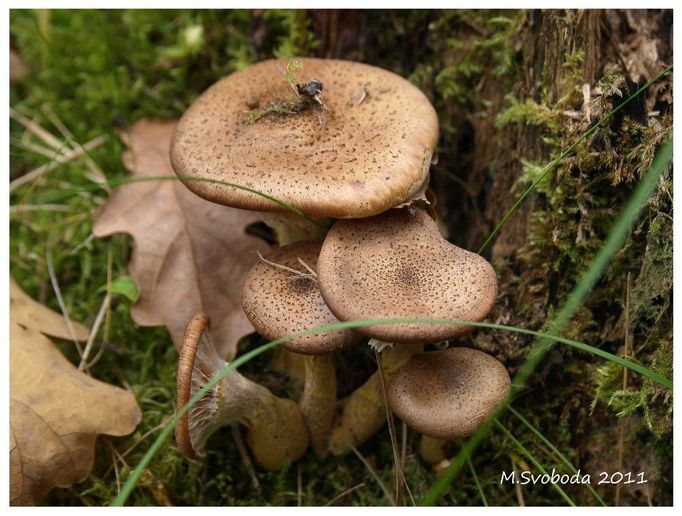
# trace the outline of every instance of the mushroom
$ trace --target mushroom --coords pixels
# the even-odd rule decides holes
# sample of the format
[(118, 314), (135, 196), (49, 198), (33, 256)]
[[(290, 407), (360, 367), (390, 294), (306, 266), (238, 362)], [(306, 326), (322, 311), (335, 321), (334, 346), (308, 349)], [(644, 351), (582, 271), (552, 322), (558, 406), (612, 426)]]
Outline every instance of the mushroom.
[[(324, 302), (317, 286), (315, 270), (321, 243), (312, 241), (293, 243), (281, 248), (254, 265), (245, 279), (242, 290), (242, 306), (245, 313), (258, 332), (267, 338), (275, 339), (327, 324), (338, 322)], [(299, 405), (310, 434), (312, 447), (319, 456), (326, 455), (327, 441), (335, 412), (336, 396), (336, 376), (333, 355), (334, 351), (345, 349), (360, 342), (362, 335), (350, 330), (338, 330), (319, 335), (309, 335), (285, 342), (282, 346), (291, 352), (305, 354), (305, 378), (304, 389)]]
[[(204, 198), (225, 205), (264, 212), (287, 212), (282, 206), (254, 193), (201, 179), (224, 181), (244, 186), (276, 198), (314, 217), (355, 218), (375, 215), (401, 203), (420, 190), (426, 179), (438, 136), (437, 114), (425, 95), (408, 81), (389, 71), (364, 64), (332, 59), (297, 58), (301, 66), (297, 73), (310, 81), (317, 81), (323, 105), (316, 102), (307, 103), (304, 109), (284, 110), (259, 117), (250, 116), (275, 102), (284, 102), (302, 91), (300, 84), (292, 94), (290, 60), (279, 59), (260, 62), (223, 78), (200, 96), (183, 115), (178, 124), (171, 147), (171, 159), (174, 170), (192, 191)], [(358, 93), (364, 89), (368, 94), (358, 102)]]
[[(191, 458), (205, 457), (205, 445), (210, 435), (220, 427), (239, 423), (247, 428), (247, 441), (253, 453), (255, 461), (265, 469), (276, 470), (301, 457), (309, 444), (308, 433), (297, 405), (293, 401), (277, 397), (264, 387), (248, 379), (236, 371), (233, 371), (211, 389), (178, 420), (175, 430), (176, 441), (181, 452)], [(177, 411), (181, 410), (195, 393), (218, 371), (228, 364), (218, 356), (209, 336), (209, 318), (204, 314), (197, 314), (187, 326), (177, 368)]]
[[(440, 235), (436, 222), (423, 210), (408, 207), (389, 211), (377, 216), (354, 221), (338, 220), (328, 234), (323, 244), (318, 261), (318, 282), (322, 297), (337, 318), (343, 320), (391, 318), (435, 318), (479, 321), (485, 317), (494, 304), (497, 290), (497, 279), (492, 266), (480, 256), (451, 244)], [(410, 342), (439, 342), (460, 334), (469, 329), (464, 325), (441, 324), (403, 323), (362, 327), (358, 331), (378, 340), (397, 343)]]
[[(488, 313), (495, 301), (497, 280), (493, 268), (481, 257), (451, 244), (441, 237), (436, 224), (424, 211), (410, 207), (392, 210), (371, 218), (338, 221), (329, 232), (321, 249), (317, 267), (320, 291), (331, 311), (341, 320), (392, 318), (439, 318), (479, 321)], [(381, 342), (396, 343), (392, 347), (383, 351), (379, 360), (397, 364), (396, 370), (422, 348), (411, 348), (407, 357), (401, 347), (408, 343), (422, 344), (442, 341), (466, 331), (467, 327), (462, 325), (401, 323), (357, 328), (361, 332)], [(374, 417), (351, 418), (357, 426), (350, 432), (344, 427), (350, 424), (342, 418), (337, 420), (330, 440), (332, 452), (340, 453), (362, 441), (349, 438), (350, 434), (366, 438), (380, 428), (386, 418), (381, 411), (383, 399), (380, 383), (372, 379), (362, 387), (363, 391), (350, 397), (374, 400)]]
[(489, 355), (477, 350), (460, 347), (454, 347), (438, 351), (421, 353), (413, 356), (397, 373), (387, 387), (387, 398), (390, 409), (408, 426), (428, 437), (422, 441), (421, 452), (425, 459), (432, 463), (439, 462), (443, 457), (443, 443), (437, 440), (448, 440), (470, 436), (488, 418), (506, 397), (512, 384), (509, 375), (502, 363)]

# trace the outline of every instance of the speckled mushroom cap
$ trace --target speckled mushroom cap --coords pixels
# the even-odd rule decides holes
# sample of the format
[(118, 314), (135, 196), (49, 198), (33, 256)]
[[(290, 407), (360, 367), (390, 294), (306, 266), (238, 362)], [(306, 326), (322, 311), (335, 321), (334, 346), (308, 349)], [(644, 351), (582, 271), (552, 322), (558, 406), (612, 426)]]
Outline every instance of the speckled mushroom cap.
[(388, 405), (395, 414), (411, 428), (425, 435), (442, 439), (454, 439), (471, 435), (495, 409), (506, 396), (511, 384), (510, 378), (503, 364), (494, 358), (480, 351), (466, 348), (450, 348), (445, 350), (418, 354), (411, 358), (398, 372), (387, 388)]
[[(207, 315), (201, 313), (194, 316), (186, 328), (181, 349), (176, 372), (176, 384), (177, 390), (176, 411), (180, 411), (188, 402), (192, 394), (192, 375), (194, 368), (195, 360), (202, 338), (207, 339), (209, 320)], [(177, 445), (182, 454), (190, 458), (195, 458), (199, 456), (194, 449), (191, 442), (189, 424), (189, 411), (176, 422), (175, 435)]]
[[(242, 289), (242, 306), (247, 317), (259, 333), (270, 339), (276, 339), (311, 328), (332, 323), (339, 322), (330, 311), (322, 298), (315, 280), (305, 277), (294, 278), (295, 274), (261, 261), (253, 266), (244, 282)], [(350, 347), (360, 342), (364, 336), (351, 330), (339, 330), (323, 334), (311, 335), (286, 342), (282, 346), (293, 352), (305, 354), (322, 354)], [(298, 257), (314, 270), (322, 242), (306, 241), (292, 244), (281, 248), (266, 258), (270, 261), (308, 274), (308, 270), (298, 261)]]
[[(480, 256), (453, 245), (442, 238), (434, 221), (422, 210), (411, 208), (394, 209), (374, 217), (352, 221), (339, 221), (332, 227), (323, 244), (317, 266), (319, 288), (326, 303), (337, 318), (343, 320), (386, 318), (437, 318), (479, 321), (485, 317), (492, 307), (496, 298), (497, 282), (494, 270), (488, 262)], [(468, 330), (467, 326), (444, 324), (391, 324), (359, 328), (360, 332), (377, 339), (389, 342), (434, 342), (447, 339)]]
[[(354, 218), (374, 215), (402, 202), (420, 189), (427, 176), (432, 154), (438, 139), (438, 117), (425, 94), (401, 77), (384, 69), (350, 61), (298, 58), (304, 67), (294, 73), (302, 84), (318, 78), (323, 84), (322, 99), (329, 109), (325, 111), (316, 103), (301, 112), (280, 116), (269, 114), (255, 122), (248, 123), (249, 113), (264, 109), (270, 102), (295, 97), (291, 85), (284, 80), (283, 72), (293, 59), (263, 61), (223, 78), (200, 96), (181, 117), (172, 142), (171, 161), (177, 175), (227, 181), (254, 189), (275, 197), (315, 217)], [(263, 211), (284, 211), (281, 207), (255, 194), (216, 183), (185, 181), (188, 188), (208, 200), (233, 207)]]

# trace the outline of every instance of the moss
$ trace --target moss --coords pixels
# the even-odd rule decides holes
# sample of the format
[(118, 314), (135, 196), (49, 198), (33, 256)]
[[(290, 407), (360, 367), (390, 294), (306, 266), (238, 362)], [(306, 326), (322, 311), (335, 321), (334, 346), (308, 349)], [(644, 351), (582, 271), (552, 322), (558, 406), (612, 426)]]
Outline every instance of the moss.
[(513, 46), (509, 43), (513, 40), (513, 34), (518, 28), (521, 19), (520, 15), (493, 15), (472, 11), (451, 11), (446, 13), (429, 28), (434, 32), (445, 31), (455, 26), (469, 26), (478, 33), (478, 37), (463, 39), (444, 35), (444, 40), (447, 46), (447, 54), (454, 62), (443, 67), (435, 76), (435, 88), (444, 99), (452, 99), (459, 104), (475, 106), (477, 85), (483, 76), (490, 75), (497, 77), (508, 75), (513, 71), (515, 63)]
[(554, 133), (558, 130), (558, 114), (547, 106), (530, 99), (520, 102), (512, 96), (507, 96), (509, 106), (497, 115), (496, 120), (496, 124), (498, 128), (503, 128), (510, 124), (524, 124), (544, 127)]
[(265, 11), (264, 18), (276, 34), (276, 45), (272, 51), (273, 57), (282, 58), (309, 55), (318, 45), (315, 35), (312, 29), (312, 21), (305, 10), (295, 10), (274, 9)]

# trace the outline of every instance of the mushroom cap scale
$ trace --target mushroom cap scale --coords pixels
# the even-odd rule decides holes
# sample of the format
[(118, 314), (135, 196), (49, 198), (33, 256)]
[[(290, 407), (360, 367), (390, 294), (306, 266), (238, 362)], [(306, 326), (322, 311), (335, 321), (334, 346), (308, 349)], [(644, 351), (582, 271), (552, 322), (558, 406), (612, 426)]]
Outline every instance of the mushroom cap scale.
[(481, 351), (465, 348), (450, 348), (445, 350), (418, 354), (400, 369), (387, 388), (388, 405), (396, 415), (411, 428), (427, 436), (443, 439), (453, 439), (469, 436), (490, 416), (509, 391), (511, 380), (503, 364)]
[[(322, 325), (339, 322), (326, 305), (320, 293), (316, 281), (308, 276), (295, 277), (294, 273), (261, 261), (254, 265), (247, 275), (242, 288), (242, 307), (247, 317), (259, 333), (268, 339), (276, 339)], [(347, 348), (360, 342), (364, 336), (351, 330), (337, 330), (323, 334), (315, 334), (284, 342), (283, 347), (290, 351), (305, 354), (322, 354)], [(315, 271), (321, 242), (313, 241), (301, 241), (281, 248), (267, 257), (270, 262), (296, 270), (308, 275), (309, 271), (299, 262), (299, 258)]]
[[(366, 219), (337, 221), (328, 234), (321, 249), (317, 267), (319, 288), (326, 303), (337, 318), (343, 320), (393, 318), (436, 318), (478, 321), (484, 318), (493, 306), (497, 291), (497, 280), (492, 266), (482, 257), (451, 244), (440, 235), (437, 225), (424, 211), (411, 208), (391, 209), (380, 215)], [(357, 329), (364, 334), (386, 342), (434, 342), (448, 339), (470, 329), (463, 325), (403, 323), (371, 326)]]
[[(234, 183), (260, 191), (283, 201), (312, 216), (340, 218), (354, 218), (374, 215), (402, 202), (420, 189), (427, 176), (431, 158), (438, 139), (437, 115), (426, 96), (416, 87), (392, 72), (364, 64), (338, 60), (298, 58), (304, 67), (296, 73), (303, 83), (317, 78), (323, 85), (322, 99), (328, 110), (315, 103), (298, 112), (283, 115), (269, 114), (249, 124), (248, 114), (295, 95), (282, 74), (292, 59), (263, 61), (223, 78), (200, 96), (182, 116), (172, 142), (171, 159), (175, 172), (181, 177), (204, 178)], [(262, 211), (284, 211), (282, 207), (258, 195), (221, 184), (185, 180), (188, 188), (207, 200), (234, 207)]]

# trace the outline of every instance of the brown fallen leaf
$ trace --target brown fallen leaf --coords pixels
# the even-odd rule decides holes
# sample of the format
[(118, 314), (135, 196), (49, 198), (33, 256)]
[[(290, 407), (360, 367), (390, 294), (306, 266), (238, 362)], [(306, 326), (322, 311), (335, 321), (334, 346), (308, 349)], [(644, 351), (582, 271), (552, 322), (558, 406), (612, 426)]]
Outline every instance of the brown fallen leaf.
[[(44, 333), (66, 338), (70, 336), (61, 316), (32, 300), (11, 281), (10, 326), (10, 504), (15, 505), (31, 505), (54, 487), (67, 487), (86, 479), (93, 465), (95, 440), (98, 434), (119, 436), (131, 433), (140, 421), (141, 414), (133, 395), (125, 390), (94, 379), (81, 372), (65, 358)], [(75, 324), (79, 338), (89, 335), (87, 328)]]
[[(241, 288), (245, 275), (258, 258), (255, 251), (267, 252), (268, 246), (263, 241), (246, 233), (245, 227), (260, 220), (256, 214), (211, 203), (190, 192), (181, 182), (165, 180), (125, 184), (116, 189), (96, 219), (93, 231), (96, 236), (103, 237), (119, 232), (130, 233), (136, 241), (128, 271), (137, 284), (140, 295), (130, 314), (137, 323), (144, 326), (164, 325), (169, 329), (176, 348), (180, 348), (185, 327), (196, 313), (207, 312), (212, 322), (212, 330), (219, 353), (230, 358), (235, 355), (237, 340), (254, 330), (241, 309)], [(174, 176), (169, 159), (170, 142), (177, 121), (141, 120), (132, 126), (128, 134), (121, 137), (130, 149), (123, 156), (123, 161), (134, 177), (153, 176)]]
[(10, 276), (10, 308), (13, 321), (42, 333), (65, 340), (71, 340), (84, 341), (88, 339), (90, 330), (81, 324), (71, 321), (74, 336), (72, 336), (63, 315), (55, 312), (31, 298), (19, 287), (14, 278)]

